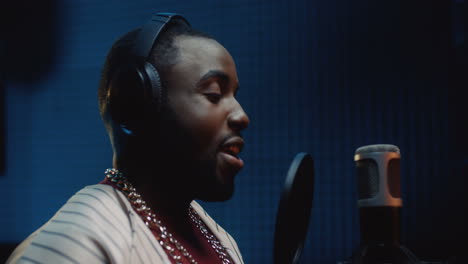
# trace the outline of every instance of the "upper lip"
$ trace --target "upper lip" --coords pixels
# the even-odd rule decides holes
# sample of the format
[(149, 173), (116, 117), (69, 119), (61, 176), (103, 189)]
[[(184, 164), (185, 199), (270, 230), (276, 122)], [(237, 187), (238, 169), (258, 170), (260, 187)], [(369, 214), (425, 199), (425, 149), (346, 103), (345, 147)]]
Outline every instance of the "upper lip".
[(244, 146), (244, 141), (241, 137), (237, 136), (236, 136), (228, 138), (222, 145), (221, 144), (220, 150), (224, 152), (226, 152), (235, 156), (237, 156), (242, 150)]

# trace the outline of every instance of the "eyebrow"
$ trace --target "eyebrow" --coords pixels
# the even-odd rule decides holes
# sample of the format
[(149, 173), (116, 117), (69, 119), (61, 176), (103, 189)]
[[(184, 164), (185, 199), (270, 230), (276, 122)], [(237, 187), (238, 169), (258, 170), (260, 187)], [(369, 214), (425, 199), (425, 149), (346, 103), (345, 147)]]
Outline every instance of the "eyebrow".
[[(203, 75), (197, 83), (196, 86), (199, 86), (206, 81), (213, 78), (220, 79), (222, 82), (227, 83), (231, 80), (230, 79), (229, 75), (224, 72), (220, 70), (211, 70), (209, 71)], [(239, 86), (238, 84), (235, 90), (235, 94), (239, 90)]]
[(230, 78), (226, 73), (220, 70), (210, 70), (200, 78), (201, 79), (197, 82), (197, 86), (198, 85), (212, 78), (216, 78), (221, 80), (225, 82), (229, 82)]

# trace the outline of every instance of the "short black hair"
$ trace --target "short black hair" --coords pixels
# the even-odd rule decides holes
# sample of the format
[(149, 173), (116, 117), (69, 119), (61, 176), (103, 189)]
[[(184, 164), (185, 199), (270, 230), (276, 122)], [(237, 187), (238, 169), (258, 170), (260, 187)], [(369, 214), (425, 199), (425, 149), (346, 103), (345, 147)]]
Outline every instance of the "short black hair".
[[(200, 37), (210, 39), (215, 39), (206, 33), (194, 29), (178, 18), (172, 20), (164, 27), (152, 49), (148, 58), (148, 62), (152, 64), (160, 73), (162, 89), (162, 104), (166, 102), (166, 98), (167, 91), (163, 88), (167, 86), (167, 81), (163, 74), (172, 66), (176, 63), (179, 53), (177, 46), (174, 43), (175, 38), (182, 35)], [(113, 45), (107, 55), (101, 74), (98, 90), (98, 100), (101, 117), (106, 121), (107, 108), (108, 92), (110, 80), (118, 69), (131, 60), (134, 56), (131, 52), (141, 28), (138, 28), (127, 33), (120, 37)]]

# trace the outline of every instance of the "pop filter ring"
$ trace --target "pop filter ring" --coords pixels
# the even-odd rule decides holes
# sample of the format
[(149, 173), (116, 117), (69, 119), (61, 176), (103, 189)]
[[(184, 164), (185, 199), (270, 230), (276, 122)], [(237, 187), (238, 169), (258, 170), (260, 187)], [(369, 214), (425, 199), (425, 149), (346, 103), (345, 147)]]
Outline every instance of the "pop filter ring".
[(311, 214), (314, 190), (314, 165), (312, 157), (307, 153), (302, 152), (296, 155), (291, 164), (289, 169), (281, 196), (276, 219), (274, 239), (274, 250), (273, 255), (275, 264), (287, 264), (298, 263), (300, 258), (306, 237)]

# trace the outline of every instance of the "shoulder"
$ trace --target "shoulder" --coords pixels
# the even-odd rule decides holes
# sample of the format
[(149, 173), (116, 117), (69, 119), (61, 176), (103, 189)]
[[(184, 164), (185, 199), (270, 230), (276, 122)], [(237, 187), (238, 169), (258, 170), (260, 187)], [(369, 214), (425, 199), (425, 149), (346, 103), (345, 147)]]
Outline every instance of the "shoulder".
[(212, 232), (226, 249), (235, 262), (236, 263), (244, 263), (243, 259), (237, 244), (234, 238), (214, 220), (203, 208), (200, 204), (195, 201), (192, 201), (191, 205), (198, 214), (203, 221)]
[(127, 234), (131, 233), (131, 224), (128, 215), (130, 209), (123, 195), (112, 187), (107, 185), (98, 184), (96, 185), (88, 186), (84, 188), (71, 197), (67, 202), (48, 223), (55, 223), (68, 224), (67, 228), (75, 227), (79, 230), (96, 235), (98, 230), (102, 239), (112, 232)]
[(81, 263), (92, 263), (107, 262), (126, 258), (125, 253), (131, 248), (132, 238), (132, 229), (131, 222), (128, 216), (128, 209), (122, 198), (120, 193), (110, 186), (98, 184), (84, 188), (70, 198), (60, 210), (45, 224), (25, 240), (13, 253), (7, 263), (14, 263), (24, 261), (51, 263), (62, 263), (66, 262)]

